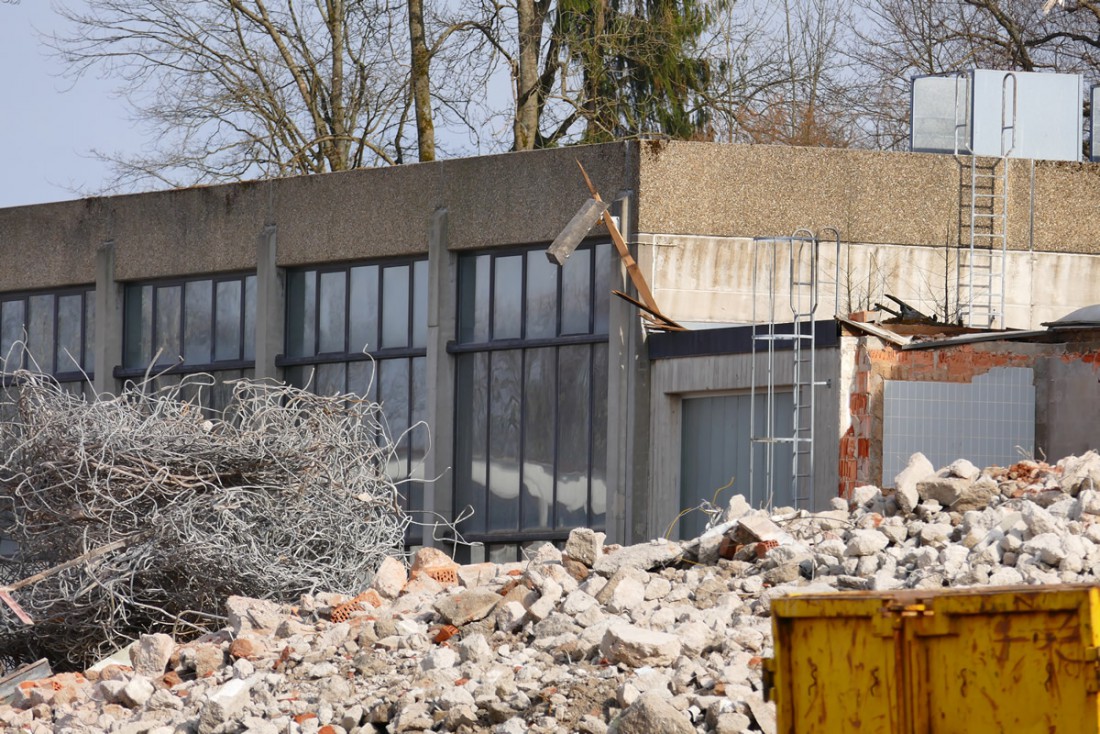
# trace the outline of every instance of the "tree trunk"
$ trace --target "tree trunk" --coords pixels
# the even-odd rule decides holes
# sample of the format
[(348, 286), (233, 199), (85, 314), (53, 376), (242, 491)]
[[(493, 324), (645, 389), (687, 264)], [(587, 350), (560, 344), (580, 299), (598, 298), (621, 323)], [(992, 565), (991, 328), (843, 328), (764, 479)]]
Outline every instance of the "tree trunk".
[(411, 66), (410, 83), (414, 106), (417, 134), (419, 162), (435, 161), (435, 143), (429, 81), (430, 54), (425, 39), (425, 29), (423, 13), (423, 0), (408, 0), (408, 7), (411, 47)]
[(542, 28), (545, 17), (545, 3), (538, 3), (534, 0), (517, 0), (518, 40), (518, 67), (515, 80), (516, 110), (513, 125), (513, 150), (530, 150), (535, 147), (539, 126), (539, 110), (540, 106), (539, 83), (540, 79), (539, 62)]

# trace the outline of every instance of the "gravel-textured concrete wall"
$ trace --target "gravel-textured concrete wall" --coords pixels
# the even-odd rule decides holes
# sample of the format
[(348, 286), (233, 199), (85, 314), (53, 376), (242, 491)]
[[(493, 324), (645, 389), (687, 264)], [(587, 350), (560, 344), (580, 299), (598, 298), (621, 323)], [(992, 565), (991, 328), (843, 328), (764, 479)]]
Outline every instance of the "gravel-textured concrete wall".
[[(845, 241), (879, 244), (922, 245), (958, 244), (968, 228), (971, 174), (968, 160), (942, 155), (774, 146), (754, 146), (672, 142), (645, 142), (640, 149), (640, 232), (658, 234), (699, 234), (746, 237), (788, 235), (801, 226), (816, 231), (835, 226)], [(1100, 220), (1091, 214), (1100, 195), (1100, 164), (1013, 160), (1009, 171), (1009, 248), (1086, 253), (1100, 253)]]

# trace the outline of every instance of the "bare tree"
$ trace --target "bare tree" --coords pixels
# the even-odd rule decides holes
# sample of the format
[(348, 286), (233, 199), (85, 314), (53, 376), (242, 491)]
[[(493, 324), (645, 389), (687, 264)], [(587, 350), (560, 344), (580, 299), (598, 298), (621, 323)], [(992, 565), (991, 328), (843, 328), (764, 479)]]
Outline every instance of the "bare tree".
[(760, 143), (844, 147), (852, 143), (848, 95), (851, 82), (849, 61), (842, 52), (852, 22), (846, 5), (838, 0), (784, 0), (783, 4), (763, 4), (758, 11), (759, 24), (752, 50), (757, 60), (753, 82), (745, 90), (744, 101), (736, 113), (737, 139)]
[(117, 189), (152, 179), (174, 185), (340, 170), (395, 161), (403, 108), (407, 101), (407, 69), (395, 61), (393, 40), (398, 16), (378, 0), (325, 0), (301, 5), (284, 0), (89, 0), (83, 6), (60, 8), (75, 31), (48, 39), (76, 77), (94, 70), (119, 78), (139, 120), (151, 127), (153, 145), (145, 155), (125, 158), (103, 154), (117, 165)]

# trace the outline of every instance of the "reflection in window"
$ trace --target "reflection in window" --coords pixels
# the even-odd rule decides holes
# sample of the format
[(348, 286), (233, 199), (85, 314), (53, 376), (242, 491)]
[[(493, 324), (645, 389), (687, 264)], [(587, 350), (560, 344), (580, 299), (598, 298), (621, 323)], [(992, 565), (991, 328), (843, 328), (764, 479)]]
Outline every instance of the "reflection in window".
[(607, 318), (612, 260), (609, 244), (581, 246), (561, 269), (548, 263), (542, 249), (461, 256), (459, 263), (457, 344), (451, 350), (456, 353), (455, 516), (469, 506), (475, 512), (459, 529), (466, 539), (486, 542), (490, 555), (513, 553), (533, 537), (560, 542), (574, 526), (602, 527), (606, 521), (607, 382), (608, 376)]
[(177, 366), (180, 371), (210, 371), (219, 364), (251, 361), (254, 357), (255, 275), (208, 279), (196, 279), (179, 283), (131, 284), (126, 286), (124, 305), (124, 343), (123, 372), (146, 369), (150, 365), (162, 368)]
[[(427, 275), (427, 259), (293, 270), (287, 276), (286, 354), (277, 360), (288, 383), (325, 395), (351, 393), (381, 404), (389, 437), (397, 444), (386, 470), (395, 481), (423, 478), (423, 463), (428, 442), (426, 427), (416, 425), (426, 419)], [(423, 485), (416, 481), (398, 485), (415, 522), (425, 519), (417, 512), (423, 508)], [(408, 540), (410, 546), (421, 543), (420, 528), (412, 526)]]
[(81, 381), (91, 375), (94, 364), (95, 300), (93, 288), (84, 288), (58, 292), (0, 296), (0, 355), (7, 370), (25, 368), (54, 375), (63, 381)]

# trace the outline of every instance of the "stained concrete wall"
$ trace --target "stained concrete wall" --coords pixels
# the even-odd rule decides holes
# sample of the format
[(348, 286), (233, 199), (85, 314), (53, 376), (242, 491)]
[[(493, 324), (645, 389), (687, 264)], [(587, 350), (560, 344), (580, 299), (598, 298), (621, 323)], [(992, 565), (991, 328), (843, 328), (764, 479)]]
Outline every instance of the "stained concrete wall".
[(589, 195), (577, 167), (578, 159), (610, 201), (618, 192), (636, 188), (633, 146), (629, 143), (484, 157), (331, 174), (0, 209), (0, 252), (6, 265), (0, 272), (0, 292), (95, 282), (95, 252), (105, 242), (115, 242), (116, 279), (126, 281), (255, 269), (257, 237), (270, 225), (278, 228), (277, 263), (279, 267), (427, 253), (431, 216), (442, 206), (449, 211), (448, 246), (454, 250), (550, 242)]
[[(663, 313), (680, 322), (749, 323), (755, 318), (768, 320), (767, 296), (773, 289), (776, 296), (776, 321), (791, 320), (788, 245), (780, 244), (773, 278), (768, 244), (756, 244), (749, 238), (648, 234), (638, 236), (646, 251), (640, 259), (646, 264), (646, 278)], [(835, 246), (823, 241), (818, 262), (819, 304), (817, 319), (869, 309), (878, 303), (897, 308), (885, 295), (892, 294), (926, 314), (956, 317), (959, 303), (958, 250), (954, 248), (841, 243), (839, 257)], [(1041, 328), (1041, 323), (1053, 321), (1082, 306), (1100, 302), (1100, 258), (1090, 255), (1034, 251), (1010, 251), (1006, 258), (1005, 319), (996, 325), (1020, 329)]]

